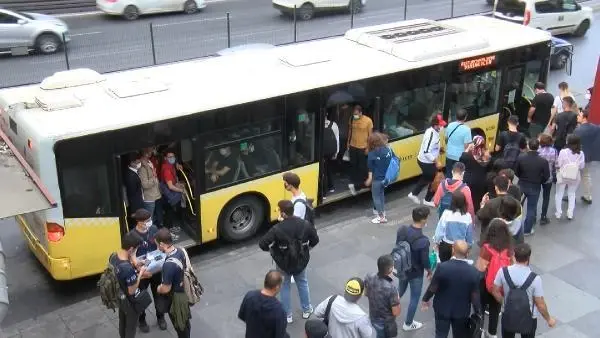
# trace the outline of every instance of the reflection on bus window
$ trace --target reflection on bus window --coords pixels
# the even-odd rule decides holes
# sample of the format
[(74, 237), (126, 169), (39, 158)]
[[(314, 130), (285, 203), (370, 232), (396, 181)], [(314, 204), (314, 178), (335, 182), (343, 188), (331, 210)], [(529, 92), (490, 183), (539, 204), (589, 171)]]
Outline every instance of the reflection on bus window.
[(526, 64), (526, 72), (524, 81), (523, 92), (522, 96), (530, 100), (531, 100), (535, 97), (535, 93), (534, 88), (535, 83), (539, 81), (539, 79), (541, 68), (541, 61), (531, 61)]
[(306, 111), (305, 109), (298, 109), (295, 113), (291, 113), (288, 117), (290, 120), (291, 127), (288, 138), (289, 148), (290, 164), (294, 166), (312, 162), (314, 159), (314, 153), (315, 149), (314, 145), (315, 137), (315, 113)]
[(384, 130), (389, 136), (391, 140), (405, 137), (422, 132), (427, 128), (428, 119), (434, 111), (440, 111), (443, 109), (444, 91), (444, 84), (437, 84), (421, 88), (399, 92), (383, 98), (385, 108), (383, 116)]
[(106, 215), (112, 212), (109, 189), (109, 182), (106, 164), (99, 164), (97, 165), (85, 163), (73, 166), (67, 165), (61, 169), (62, 175), (62, 194), (64, 203), (63, 208), (65, 217), (92, 217), (95, 215)]
[(216, 149), (206, 149), (207, 158), (206, 162), (206, 183), (207, 189), (211, 189), (220, 186), (226, 185), (253, 177), (259, 176), (280, 170), (282, 166), (281, 161), (281, 136), (279, 133), (263, 137), (240, 141), (227, 144)]
[(448, 93), (449, 97), (449, 120), (452, 121), (456, 120), (456, 112), (460, 109), (464, 109), (467, 111), (469, 120), (482, 117), (496, 113), (499, 93), (500, 89), (500, 72), (494, 70), (478, 74), (466, 74), (459, 76), (458, 81), (450, 85)]

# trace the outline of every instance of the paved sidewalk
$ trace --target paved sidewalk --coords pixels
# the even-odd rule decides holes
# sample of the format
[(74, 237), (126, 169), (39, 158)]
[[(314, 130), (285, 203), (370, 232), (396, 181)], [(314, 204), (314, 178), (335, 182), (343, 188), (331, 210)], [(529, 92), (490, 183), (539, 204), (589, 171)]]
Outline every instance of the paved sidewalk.
[[(574, 221), (554, 221), (546, 227), (537, 229), (535, 235), (526, 239), (533, 247), (533, 269), (542, 276), (545, 295), (551, 314), (558, 319), (557, 328), (550, 330), (541, 321), (539, 332), (542, 337), (571, 338), (597, 337), (600, 330), (600, 289), (598, 289), (600, 252), (597, 240), (600, 236), (600, 228), (594, 221), (600, 214), (594, 206), (585, 206), (578, 202)], [(308, 271), (313, 305), (335, 292), (342, 292), (345, 280), (353, 276), (362, 276), (376, 270), (376, 258), (391, 250), (398, 225), (409, 223), (411, 205), (404, 196), (408, 192), (404, 189), (390, 193), (388, 206), (390, 223), (383, 225), (373, 225), (368, 221), (371, 217), (367, 197), (358, 198), (355, 204), (345, 205), (334, 211), (326, 212), (318, 221), (321, 243), (314, 249)], [(192, 337), (223, 338), (243, 337), (244, 324), (235, 317), (244, 292), (260, 287), (265, 273), (272, 265), (271, 258), (253, 243), (218, 257), (206, 259), (201, 255), (192, 258), (206, 291), (201, 303), (193, 307)], [(1, 337), (20, 338), (47, 337), (57, 338), (70, 337), (118, 337), (115, 314), (103, 308), (98, 297), (7, 327)], [(431, 312), (417, 312), (416, 319), (425, 323), (425, 328), (411, 333), (401, 333), (399, 337), (431, 337), (433, 333), (433, 316)], [(302, 338), (303, 321), (300, 315), (297, 294), (292, 294), (296, 321), (287, 328), (292, 338)], [(139, 333), (138, 337), (176, 337), (171, 327), (167, 332), (158, 331), (154, 317), (149, 315), (152, 332), (145, 334)], [(435, 226), (435, 215), (426, 230), (431, 237)], [(595, 166), (593, 173), (595, 182), (600, 182), (600, 170)], [(402, 300), (402, 320), (408, 300), (408, 294)], [(366, 300), (362, 298), (361, 304), (367, 310)]]

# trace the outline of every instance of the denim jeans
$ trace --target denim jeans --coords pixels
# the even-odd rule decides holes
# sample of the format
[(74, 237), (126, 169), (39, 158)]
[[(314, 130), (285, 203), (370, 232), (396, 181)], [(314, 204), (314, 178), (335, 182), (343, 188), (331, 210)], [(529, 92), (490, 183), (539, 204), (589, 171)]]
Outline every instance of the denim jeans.
[[(150, 213), (150, 215), (153, 215), (154, 213), (156, 202), (154, 201), (144, 201), (144, 209)], [(152, 217), (153, 219), (154, 222), (154, 217)]]
[(399, 296), (402, 297), (406, 291), (409, 285), (410, 287), (410, 302), (407, 310), (405, 324), (410, 325), (413, 321), (416, 313), (420, 298), (422, 290), (423, 284), (423, 276), (415, 278), (408, 280), (399, 280)]
[(519, 182), (520, 189), (525, 197), (526, 205), (526, 214), (524, 224), (524, 234), (532, 233), (531, 232), (536, 221), (537, 207), (541, 190), (541, 184), (537, 184), (526, 182)]
[(374, 329), (376, 334), (376, 338), (388, 338), (385, 333), (384, 326), (383, 322), (371, 321), (371, 323)]
[(542, 184), (542, 204), (541, 215), (541, 219), (547, 218), (547, 213), (549, 205), (550, 200), (550, 196), (551, 190), (553, 183), (546, 183)]
[[(297, 274), (293, 275), (298, 291), (302, 309), (305, 313), (311, 310), (309, 286), (306, 271), (306, 269), (301, 272)], [(290, 294), (291, 276), (286, 273), (282, 271), (281, 272), (284, 277), (280, 292), (280, 300), (287, 315), (291, 315)]]
[(372, 183), (371, 190), (374, 208), (378, 212), (380, 217), (384, 217), (385, 209), (385, 203), (384, 186), (383, 181), (373, 180)]

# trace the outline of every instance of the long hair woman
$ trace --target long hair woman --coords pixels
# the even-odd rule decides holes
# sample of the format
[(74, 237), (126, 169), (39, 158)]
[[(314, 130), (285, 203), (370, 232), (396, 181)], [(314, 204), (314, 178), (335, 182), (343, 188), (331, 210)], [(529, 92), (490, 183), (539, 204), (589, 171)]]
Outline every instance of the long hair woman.
[(551, 190), (554, 180), (555, 170), (557, 159), (557, 152), (553, 145), (553, 141), (552, 137), (548, 134), (543, 133), (539, 137), (540, 147), (538, 148), (538, 152), (539, 156), (547, 160), (549, 165), (550, 175), (548, 181), (542, 184), (542, 207), (540, 219), (540, 225), (545, 225), (549, 223), (547, 216), (548, 206), (549, 208), (550, 194)]
[(581, 141), (579, 136), (570, 133), (567, 137), (566, 148), (562, 149), (559, 153), (556, 166), (557, 168), (557, 181), (555, 197), (556, 213), (555, 215), (558, 220), (562, 217), (562, 199), (566, 188), (567, 190), (568, 202), (567, 217), (570, 221), (573, 217), (575, 206), (575, 195), (581, 179), (581, 171), (584, 167), (585, 163), (585, 156), (581, 148)]
[(467, 149), (463, 153), (460, 158), (460, 162), (464, 163), (465, 167), (465, 172), (463, 180), (471, 190), (471, 194), (475, 213), (479, 210), (481, 201), (486, 192), (486, 176), (490, 162), (490, 156), (485, 144), (485, 140), (481, 135), (476, 135), (473, 139), (473, 143), (469, 145)]
[(449, 260), (452, 256), (452, 246), (455, 240), (465, 240), (469, 245), (473, 245), (473, 220), (468, 210), (466, 197), (460, 190), (456, 190), (452, 194), (451, 204), (449, 209), (444, 210), (438, 222), (433, 240), (438, 249), (438, 254), (441, 262)]
[(497, 302), (488, 289), (486, 281), (489, 273), (493, 279), (498, 271), (487, 271), (490, 263), (494, 255), (502, 255), (504, 258), (509, 257), (512, 262), (512, 239), (507, 226), (504, 220), (498, 218), (492, 220), (483, 238), (480, 253), (475, 265), (477, 269), (484, 274), (480, 288), (481, 296), (481, 301), (483, 309), (487, 308), (489, 313), (488, 330), (488, 336), (495, 336), (497, 332), (499, 314), (501, 308), (501, 304)]
[(385, 211), (384, 183), (386, 172), (392, 157), (392, 152), (387, 143), (388, 139), (386, 135), (379, 132), (373, 132), (368, 138), (368, 148), (367, 165), (369, 170), (366, 185), (371, 187), (373, 203), (373, 211), (376, 216), (371, 222), (375, 224), (383, 223), (387, 222)]

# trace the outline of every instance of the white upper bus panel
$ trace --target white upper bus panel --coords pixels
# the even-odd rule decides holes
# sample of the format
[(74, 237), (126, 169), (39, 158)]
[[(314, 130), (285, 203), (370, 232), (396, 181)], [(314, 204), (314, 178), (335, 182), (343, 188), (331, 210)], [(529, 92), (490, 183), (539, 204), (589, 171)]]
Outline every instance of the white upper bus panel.
[(73, 95), (69, 93), (59, 92), (42, 92), (35, 96), (35, 103), (41, 108), (45, 111), (53, 111), (74, 108), (80, 107), (83, 105), (82, 101)]
[(107, 89), (109, 92), (115, 95), (119, 98), (125, 98), (137, 96), (147, 94), (159, 92), (168, 90), (167, 85), (161, 82), (153, 80), (149, 78), (144, 78), (142, 79), (136, 79), (129, 81), (124, 81), (120, 82), (110, 83)]
[(421, 19), (397, 23), (386, 24), (349, 30), (345, 35), (346, 39), (389, 54), (410, 62), (417, 62), (444, 56), (488, 48), (490, 45), (487, 39), (474, 32), (433, 21)]
[(53, 75), (44, 79), (39, 87), (44, 90), (50, 90), (61, 89), (85, 85), (97, 83), (105, 80), (105, 77), (97, 72), (90, 69), (75, 69), (73, 70), (57, 72)]

